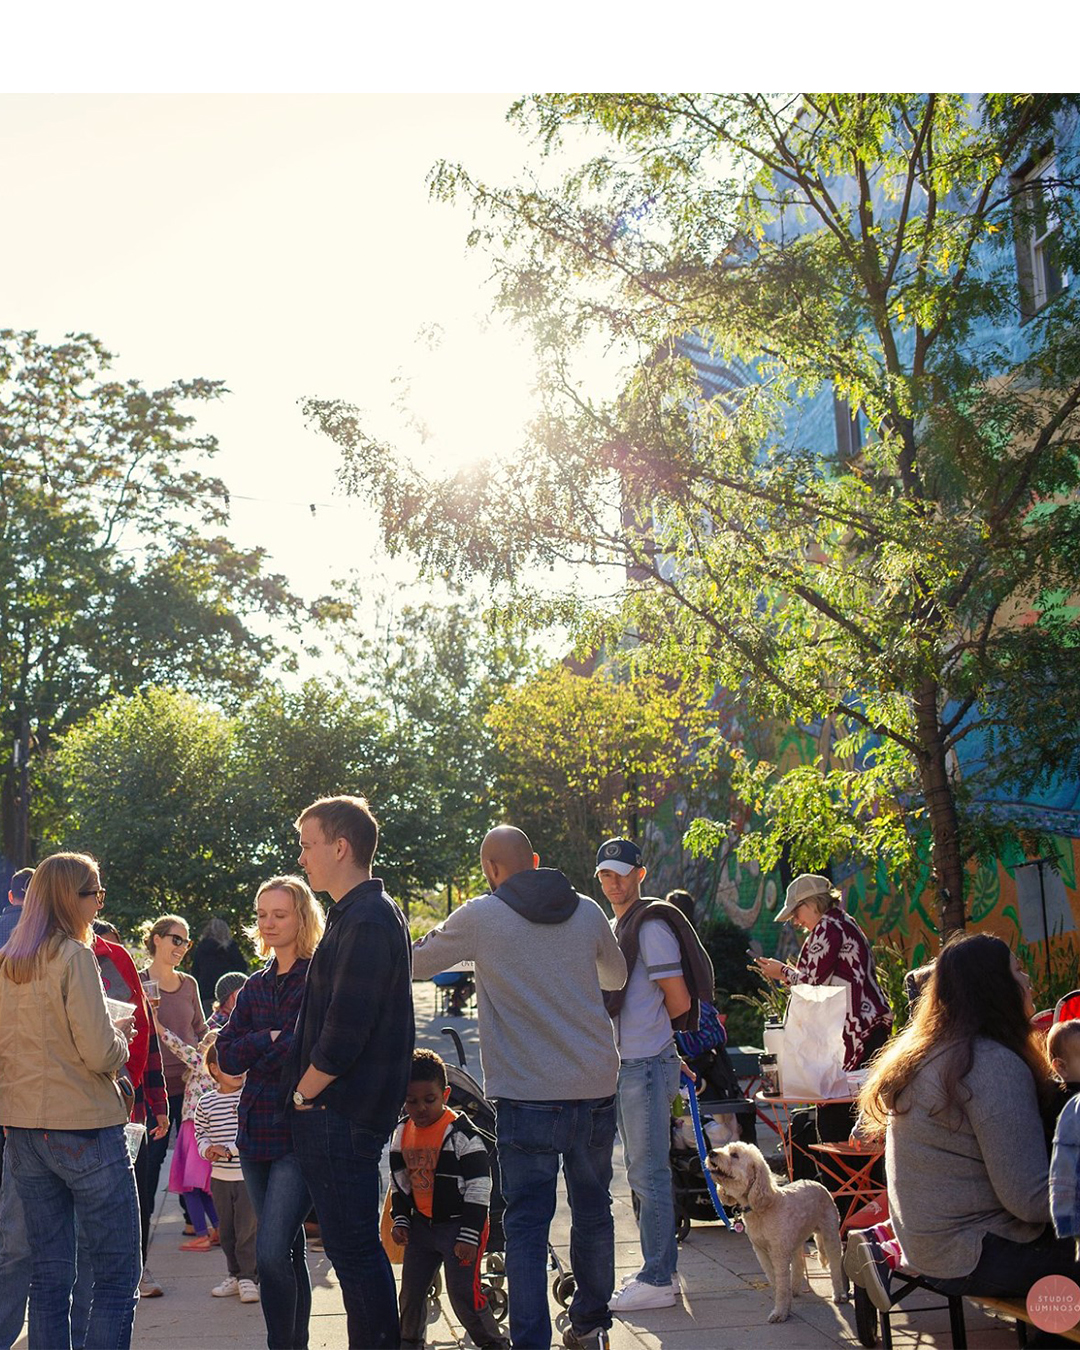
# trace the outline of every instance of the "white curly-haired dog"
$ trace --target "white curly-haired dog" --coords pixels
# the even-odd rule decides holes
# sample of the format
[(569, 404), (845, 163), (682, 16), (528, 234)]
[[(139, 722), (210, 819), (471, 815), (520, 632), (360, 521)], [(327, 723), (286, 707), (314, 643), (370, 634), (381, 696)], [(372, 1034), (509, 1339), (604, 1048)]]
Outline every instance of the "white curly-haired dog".
[(709, 1151), (707, 1163), (722, 1202), (741, 1209), (746, 1231), (764, 1273), (774, 1289), (774, 1307), (768, 1318), (770, 1324), (788, 1319), (793, 1291), (797, 1294), (806, 1280), (804, 1242), (814, 1235), (820, 1259), (831, 1273), (834, 1302), (842, 1303), (848, 1300), (848, 1282), (843, 1270), (838, 1211), (830, 1192), (818, 1182), (803, 1180), (780, 1186), (757, 1146), (736, 1142)]

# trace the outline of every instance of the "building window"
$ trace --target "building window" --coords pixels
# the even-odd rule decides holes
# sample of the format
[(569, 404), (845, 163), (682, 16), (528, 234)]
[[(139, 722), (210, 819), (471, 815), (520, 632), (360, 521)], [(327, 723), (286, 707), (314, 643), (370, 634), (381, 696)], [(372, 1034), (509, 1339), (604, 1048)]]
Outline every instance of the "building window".
[(1013, 179), (1018, 190), (1014, 199), (1016, 212), (1016, 246), (1022, 313), (1025, 320), (1037, 313), (1069, 285), (1070, 274), (1058, 266), (1057, 251), (1060, 229), (1060, 217), (1057, 204), (1058, 182), (1056, 157), (1051, 153), (1023, 169)]
[(867, 440), (868, 424), (866, 415), (860, 407), (853, 415), (848, 401), (834, 394), (834, 419), (838, 457), (841, 463), (847, 464), (858, 459)]

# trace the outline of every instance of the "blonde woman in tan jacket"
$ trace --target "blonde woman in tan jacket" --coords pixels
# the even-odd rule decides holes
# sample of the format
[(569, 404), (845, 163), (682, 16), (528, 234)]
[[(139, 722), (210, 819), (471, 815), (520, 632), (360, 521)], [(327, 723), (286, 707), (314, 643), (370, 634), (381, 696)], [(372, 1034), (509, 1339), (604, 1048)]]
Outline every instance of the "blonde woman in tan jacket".
[(93, 1300), (86, 1342), (88, 1347), (129, 1347), (141, 1267), (139, 1216), (133, 1171), (122, 1130), (128, 1112), (115, 1078), (129, 1056), (124, 1027), (111, 1024), (92, 943), (91, 925), (104, 894), (96, 861), (84, 854), (58, 853), (39, 863), (30, 882), (20, 920), (0, 956), (0, 1122), (6, 1129), (5, 1168), (10, 1170), (22, 1200), (33, 1265), (29, 1320), (30, 1350), (70, 1350), (70, 1297), (76, 1274), (76, 1216), (94, 1254)]

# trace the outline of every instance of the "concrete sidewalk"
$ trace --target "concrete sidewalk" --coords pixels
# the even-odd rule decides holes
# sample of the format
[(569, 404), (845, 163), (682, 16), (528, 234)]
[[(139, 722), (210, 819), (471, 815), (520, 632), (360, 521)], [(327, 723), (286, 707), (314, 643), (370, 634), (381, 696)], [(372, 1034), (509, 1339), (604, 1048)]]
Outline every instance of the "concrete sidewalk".
[[(612, 1350), (733, 1350), (756, 1346), (766, 1350), (825, 1350), (834, 1346), (857, 1346), (852, 1305), (833, 1306), (828, 1276), (810, 1259), (812, 1293), (796, 1300), (788, 1322), (770, 1326), (771, 1295), (746, 1236), (730, 1232), (718, 1223), (695, 1224), (679, 1253), (684, 1297), (678, 1306), (615, 1320), (610, 1339)], [(139, 1350), (254, 1350), (266, 1344), (260, 1305), (210, 1297), (210, 1289), (226, 1275), (222, 1253), (181, 1253), (182, 1218), (176, 1198), (165, 1194), (159, 1199), (147, 1265), (166, 1292), (164, 1297), (139, 1302), (133, 1344)], [(336, 1280), (324, 1252), (308, 1253), (313, 1285), (312, 1350), (347, 1350), (345, 1317)], [(467, 1049), (470, 1072), (480, 1077), (475, 1018), (436, 1018), (433, 986), (420, 982), (414, 986), (419, 1042), (453, 1060), (451, 1040), (439, 1034), (443, 1024), (457, 1028)], [(618, 1280), (640, 1268), (640, 1249), (618, 1143), (613, 1186)], [(896, 1350), (951, 1346), (946, 1311), (894, 1318), (893, 1339)], [(975, 1350), (1004, 1350), (1017, 1344), (1012, 1325), (992, 1319), (966, 1305), (968, 1344)], [(428, 1345), (435, 1350), (450, 1350), (470, 1344), (444, 1298), (440, 1315), (428, 1328)], [(570, 1214), (562, 1201), (553, 1224), (552, 1241), (562, 1260), (567, 1261)], [(555, 1344), (560, 1344), (566, 1313), (551, 1299)], [(26, 1347), (25, 1332), (15, 1350)]]

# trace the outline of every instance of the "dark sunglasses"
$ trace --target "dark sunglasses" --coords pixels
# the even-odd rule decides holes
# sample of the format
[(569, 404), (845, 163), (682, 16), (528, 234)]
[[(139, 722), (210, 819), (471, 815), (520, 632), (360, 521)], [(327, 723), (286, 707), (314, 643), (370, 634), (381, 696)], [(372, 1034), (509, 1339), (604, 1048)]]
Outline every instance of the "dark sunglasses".
[(178, 935), (170, 934), (161, 935), (167, 938), (177, 947), (186, 947), (190, 946), (190, 939), (184, 938)]
[(99, 902), (103, 904), (105, 899), (106, 891), (105, 887), (97, 887), (99, 888), (85, 889), (78, 891), (79, 897), (86, 897), (95, 896)]

